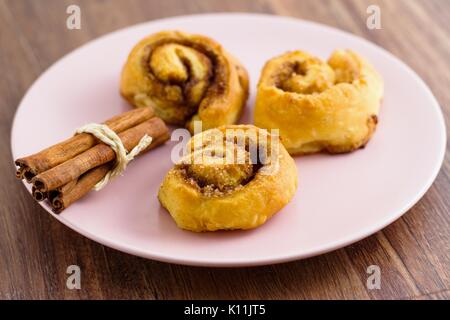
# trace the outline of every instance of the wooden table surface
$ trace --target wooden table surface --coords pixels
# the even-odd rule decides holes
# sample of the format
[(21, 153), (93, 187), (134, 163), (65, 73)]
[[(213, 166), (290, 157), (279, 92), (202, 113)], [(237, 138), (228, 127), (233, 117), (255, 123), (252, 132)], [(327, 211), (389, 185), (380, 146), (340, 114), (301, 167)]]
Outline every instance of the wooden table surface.
[[(318, 299), (421, 299), (450, 298), (450, 163), (448, 146), (444, 165), (434, 184), (421, 201), (405, 215), (387, 228), (366, 239), (348, 247), (314, 258), (278, 265), (238, 269), (189, 267), (151, 261), (125, 254), (90, 241), (56, 221), (31, 199), (24, 187), (15, 179), (10, 148), (10, 129), (15, 110), (27, 89), (44, 70), (66, 53), (86, 42), (108, 32), (137, 23), (170, 16), (207, 12), (241, 11), (286, 15), (319, 22), (348, 31), (381, 45), (412, 67), (428, 84), (441, 104), (449, 128), (450, 110), (450, 0), (392, 0), (386, 1), (364, 0), (328, 0), (192, 1), (175, 0), (163, 1), (120, 1), (0, 0), (0, 174), (2, 182), (0, 186), (0, 299), (123, 299), (127, 298), (148, 299)], [(66, 25), (66, 7), (71, 4), (80, 5), (82, 15), (82, 30), (67, 30)], [(82, 269), (82, 290), (66, 289), (66, 268), (74, 263)], [(381, 7), (382, 30), (369, 30), (366, 26), (367, 6), (374, 3)], [(368, 265), (378, 265), (381, 269), (381, 289), (366, 289), (367, 270)]]

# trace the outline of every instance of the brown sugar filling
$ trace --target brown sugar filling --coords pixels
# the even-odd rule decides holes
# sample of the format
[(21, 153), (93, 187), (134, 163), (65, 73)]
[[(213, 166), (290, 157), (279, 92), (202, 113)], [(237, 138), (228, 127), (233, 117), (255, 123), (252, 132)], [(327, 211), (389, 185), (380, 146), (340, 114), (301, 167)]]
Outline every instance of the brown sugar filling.
[(287, 61), (280, 65), (277, 71), (273, 74), (272, 79), (275, 86), (280, 89), (286, 92), (292, 92), (302, 94), (311, 94), (320, 93), (339, 83), (351, 83), (359, 77), (358, 66), (351, 61), (347, 61), (343, 64), (338, 65), (334, 63), (331, 64), (323, 63), (318, 59), (314, 59), (304, 61), (296, 60)]
[[(233, 148), (231, 152), (234, 152), (235, 158), (241, 160), (234, 163), (226, 163), (226, 152), (221, 151), (221, 148), (214, 149), (208, 154), (203, 157), (201, 162), (186, 163), (182, 163), (175, 166), (175, 170), (180, 174), (187, 183), (197, 188), (203, 194), (208, 196), (221, 195), (227, 194), (243, 187), (254, 179), (259, 170), (264, 165), (258, 150), (250, 150), (248, 137), (246, 137), (244, 145), (240, 146), (236, 145), (236, 137), (233, 138)], [(207, 141), (202, 144), (202, 151), (209, 147), (214, 146), (211, 141)], [(263, 148), (259, 143), (257, 148)], [(226, 151), (230, 153), (230, 148)], [(256, 155), (251, 153), (256, 151)]]
[[(161, 101), (167, 101), (176, 105), (176, 108), (183, 110), (185, 122), (198, 112), (199, 107), (202, 102), (207, 99), (212, 99), (221, 94), (226, 90), (226, 68), (219, 55), (215, 50), (199, 43), (186, 40), (176, 39), (163, 39), (147, 46), (146, 50), (147, 54), (143, 62), (148, 72), (149, 79), (153, 84), (153, 90), (149, 95)], [(175, 63), (166, 63), (170, 61)], [(162, 65), (166, 62), (165, 66)]]

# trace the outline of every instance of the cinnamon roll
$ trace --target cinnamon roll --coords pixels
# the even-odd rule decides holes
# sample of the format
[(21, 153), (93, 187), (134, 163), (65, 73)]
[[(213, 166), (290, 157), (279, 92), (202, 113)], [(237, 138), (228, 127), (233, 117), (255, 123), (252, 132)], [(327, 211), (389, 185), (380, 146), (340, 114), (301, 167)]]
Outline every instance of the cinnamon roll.
[(283, 143), (290, 154), (304, 154), (320, 152), (339, 153), (349, 152), (364, 146), (368, 142), (375, 130), (378, 119), (378, 114), (383, 94), (383, 83), (381, 77), (371, 65), (356, 53), (350, 50), (336, 50), (326, 62), (301, 51), (289, 52), (268, 61), (264, 67), (259, 81), (254, 114), (255, 124), (260, 127), (269, 129), (274, 128), (279, 128)]
[(159, 190), (158, 198), (163, 207), (167, 209), (179, 227), (196, 232), (254, 228), (264, 223), (290, 201), (297, 189), (297, 170), (294, 161), (280, 142), (278, 136), (251, 125), (231, 125), (208, 130), (193, 136), (187, 145), (187, 152), (175, 166), (167, 174)]
[(222, 46), (208, 37), (177, 31), (164, 31), (149, 36), (140, 41), (132, 50), (123, 69), (121, 80), (120, 90), (123, 97), (136, 107), (143, 107), (152, 106), (159, 117), (171, 124), (186, 126), (193, 133), (193, 121), (201, 120), (204, 130), (228, 124), (233, 124), (237, 122), (245, 105), (248, 95), (248, 75), (246, 70), (237, 60), (224, 50)]

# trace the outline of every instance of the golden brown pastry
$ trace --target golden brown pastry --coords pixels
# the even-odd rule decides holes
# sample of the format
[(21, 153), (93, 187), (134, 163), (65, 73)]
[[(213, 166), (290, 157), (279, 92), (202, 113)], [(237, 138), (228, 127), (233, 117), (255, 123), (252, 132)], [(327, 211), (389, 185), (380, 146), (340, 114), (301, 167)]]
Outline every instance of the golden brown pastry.
[(336, 50), (326, 63), (302, 51), (289, 52), (268, 61), (264, 67), (259, 81), (254, 113), (255, 125), (266, 129), (279, 128), (282, 141), (290, 154), (305, 154), (323, 151), (331, 153), (338, 153), (349, 152), (364, 146), (373, 134), (377, 123), (377, 117), (383, 93), (383, 83), (380, 76), (371, 65), (353, 51), (349, 50)]
[(193, 133), (193, 121), (198, 120), (202, 121), (203, 130), (237, 122), (245, 105), (248, 95), (248, 74), (244, 67), (233, 57), (223, 49), (221, 45), (211, 39), (201, 35), (190, 34), (178, 31), (164, 31), (149, 36), (142, 40), (133, 48), (123, 69), (120, 88), (123, 97), (136, 107), (152, 106), (155, 110), (157, 115), (170, 124), (184, 125)]
[(281, 143), (278, 136), (272, 135), (265, 130), (249, 125), (232, 125), (209, 130), (196, 135), (189, 141), (187, 147), (188, 153), (167, 174), (160, 188), (158, 197), (163, 207), (167, 209), (180, 228), (198, 232), (207, 231), (255, 228), (264, 223), (273, 215), (288, 203), (294, 195), (297, 187), (297, 172), (295, 163)]

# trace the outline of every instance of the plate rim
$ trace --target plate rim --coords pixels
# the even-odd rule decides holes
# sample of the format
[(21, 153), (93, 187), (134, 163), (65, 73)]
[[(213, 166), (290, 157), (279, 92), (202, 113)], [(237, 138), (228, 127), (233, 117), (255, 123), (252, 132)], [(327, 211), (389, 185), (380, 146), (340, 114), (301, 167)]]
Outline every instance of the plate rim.
[[(308, 20), (287, 16), (282, 16), (269, 14), (237, 12), (233, 13), (221, 12), (217, 13), (207, 13), (187, 15), (180, 15), (146, 21), (117, 29), (90, 40), (60, 57), (38, 76), (28, 88), (17, 106), (12, 122), (10, 134), (10, 143), (13, 162), (17, 156), (13, 142), (15, 135), (14, 131), (20, 107), (29, 93), (40, 80), (55, 67), (85, 47), (131, 28), (137, 28), (149, 24), (184, 19), (213, 18), (253, 18), (279, 20), (294, 23), (301, 23), (316, 28), (325, 29), (363, 42), (395, 62), (420, 85), (430, 100), (430, 107), (436, 114), (439, 124), (439, 130), (441, 134), (441, 144), (439, 148), (439, 156), (432, 173), (419, 191), (401, 208), (392, 213), (388, 219), (361, 230), (357, 234), (353, 233), (346, 237), (315, 247), (299, 254), (290, 252), (275, 256), (260, 258), (235, 259), (230, 261), (194, 258), (195, 259), (178, 258), (171, 255), (146, 252), (129, 244), (124, 245), (97, 236), (73, 224), (62, 216), (54, 214), (45, 203), (39, 202), (40, 206), (61, 223), (85, 237), (106, 246), (125, 253), (148, 259), (177, 264), (194, 266), (217, 267), (239, 267), (269, 265), (304, 259), (336, 250), (357, 242), (375, 233), (389, 225), (406, 213), (422, 198), (432, 185), (440, 171), (445, 157), (447, 139), (445, 119), (439, 103), (426, 83), (411, 67), (386, 49), (364, 38), (332, 26)], [(22, 181), (28, 191), (31, 197), (31, 188), (26, 182)]]

